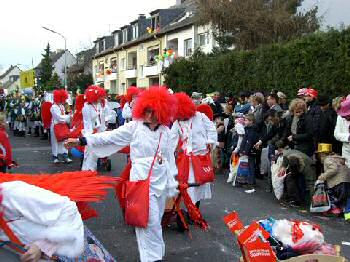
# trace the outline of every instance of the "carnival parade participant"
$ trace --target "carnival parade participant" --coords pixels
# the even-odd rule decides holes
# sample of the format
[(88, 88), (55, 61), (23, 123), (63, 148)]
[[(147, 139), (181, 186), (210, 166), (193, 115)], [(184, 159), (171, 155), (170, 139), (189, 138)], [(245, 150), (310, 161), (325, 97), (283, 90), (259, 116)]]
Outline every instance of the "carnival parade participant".
[(68, 125), (71, 119), (71, 115), (66, 115), (65, 110), (64, 104), (68, 97), (68, 93), (64, 89), (60, 90), (55, 90), (53, 94), (54, 99), (54, 103), (51, 108), (50, 111), (52, 115), (52, 119), (50, 129), (51, 139), (51, 143), (53, 159), (53, 163), (57, 164), (60, 162), (58, 158), (61, 154), (65, 163), (69, 163), (73, 161), (68, 157), (68, 150), (64, 147), (64, 143), (57, 140), (55, 132), (55, 125), (60, 124), (66, 124)]
[(6, 118), (4, 114), (0, 114), (0, 172), (5, 173), (6, 173), (7, 167), (11, 165), (12, 163), (12, 148), (9, 139), (9, 137), (6, 131)]
[[(104, 103), (105, 105), (104, 96), (105, 92), (100, 87), (96, 86), (90, 86), (85, 93), (86, 103), (85, 103), (82, 111), (83, 121), (83, 126), (82, 135), (85, 136), (91, 134), (98, 133), (106, 131), (105, 111)], [(83, 162), (82, 166), (82, 170), (97, 170), (97, 157), (95, 161)]]
[(25, 262), (50, 261), (69, 261), (115, 261), (101, 245), (99, 247), (106, 256), (100, 258), (100, 254), (94, 254), (96, 248), (92, 249), (87, 241), (99, 242), (83, 224), (83, 220), (97, 216), (96, 211), (89, 206), (89, 202), (98, 202), (104, 199), (108, 189), (112, 189), (116, 183), (115, 178), (99, 176), (94, 172), (66, 172), (68, 173), (31, 175), (19, 174), (3, 174), (0, 178), (0, 190), (1, 194), (0, 203), (1, 208), (0, 219), (0, 238), (3, 244), (12, 251), (20, 255), (20, 259)]
[(128, 88), (127, 93), (125, 97), (126, 102), (124, 105), (122, 113), (122, 117), (125, 119), (125, 123), (127, 123), (131, 121), (132, 119), (132, 109), (135, 103), (136, 99), (139, 94), (140, 93), (138, 88), (134, 86), (132, 86)]
[[(217, 135), (216, 128), (206, 115), (196, 111), (196, 107), (190, 97), (184, 93), (177, 93), (173, 96), (176, 96), (178, 108), (176, 116), (176, 120), (173, 125), (171, 131), (171, 147), (175, 149), (179, 143), (180, 149), (177, 162), (178, 166), (178, 181), (181, 183), (198, 183), (202, 186), (189, 188), (188, 192), (193, 202), (199, 207), (201, 199), (211, 199), (211, 193), (210, 182), (212, 182), (214, 177), (210, 178), (207, 182), (205, 177), (203, 177), (204, 173), (198, 174), (195, 171), (203, 168), (203, 166), (197, 166), (203, 164), (195, 160), (196, 156), (210, 156), (210, 149), (214, 148), (217, 142)], [(212, 170), (208, 172), (214, 172)]]
[[(177, 184), (174, 177), (176, 170), (171, 169), (170, 166), (175, 166), (174, 153), (169, 146), (170, 142), (170, 131), (167, 126), (172, 122), (176, 107), (176, 102), (174, 98), (165, 87), (151, 87), (150, 89), (143, 92), (138, 98), (133, 110), (133, 116), (134, 120), (112, 131), (94, 134), (90, 134), (85, 137), (78, 139), (68, 139), (65, 146), (70, 147), (80, 145), (88, 145), (84, 161), (89, 161), (109, 156), (130, 144), (130, 157), (132, 164), (130, 172), (130, 183), (137, 181), (140, 183), (149, 181), (147, 194), (133, 203), (137, 205), (146, 198), (145, 204), (148, 215), (146, 219), (145, 227), (137, 226), (135, 230), (141, 262), (149, 262), (162, 260), (165, 253), (165, 246), (162, 235), (162, 230), (161, 221), (165, 208), (166, 198), (174, 196), (177, 192)], [(126, 198), (126, 206), (125, 213), (129, 213), (132, 218), (140, 216), (137, 210), (128, 209), (130, 201), (128, 192)], [(131, 222), (125, 214), (126, 222), (131, 225)], [(135, 190), (142, 189), (136, 184)], [(126, 191), (129, 191), (127, 183)]]
[(26, 121), (25, 102), (25, 97), (21, 97), (19, 100), (18, 104), (15, 107), (15, 114), (14, 131), (14, 135), (16, 136), (25, 137), (26, 125)]

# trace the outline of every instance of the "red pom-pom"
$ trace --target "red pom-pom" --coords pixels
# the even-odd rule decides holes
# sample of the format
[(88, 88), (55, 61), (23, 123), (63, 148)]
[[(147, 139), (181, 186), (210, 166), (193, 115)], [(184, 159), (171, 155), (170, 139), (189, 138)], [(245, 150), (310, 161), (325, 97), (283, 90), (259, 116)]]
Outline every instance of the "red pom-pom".
[(65, 103), (68, 98), (68, 92), (65, 90), (63, 89), (59, 89), (61, 90), (55, 90), (53, 93), (53, 95), (54, 103), (58, 104), (62, 104)]
[(182, 93), (178, 93), (174, 94), (175, 97), (177, 101), (177, 110), (176, 119), (181, 120), (188, 119), (192, 118), (195, 114), (196, 110), (196, 106), (195, 105), (189, 96), (185, 93), (181, 92)]
[(94, 103), (96, 103), (99, 98), (99, 94), (100, 90), (99, 92), (100, 87), (96, 86), (90, 86), (86, 89), (85, 93), (85, 97), (87, 102), (91, 104)]
[(214, 114), (212, 108), (207, 104), (202, 104), (197, 107), (197, 111), (202, 113), (206, 115), (212, 122), (214, 118)]
[(136, 96), (138, 96), (140, 94), (140, 90), (136, 87), (134, 86), (130, 86), (127, 91), (127, 93), (125, 97), (127, 103), (128, 101), (129, 103), (131, 102), (133, 97)]
[(174, 119), (177, 110), (175, 97), (169, 93), (167, 87), (158, 86), (156, 87), (151, 87), (150, 89), (143, 91), (136, 101), (136, 104), (133, 109), (133, 117), (139, 120), (143, 120), (146, 109), (152, 109), (160, 124), (165, 125), (169, 125)]

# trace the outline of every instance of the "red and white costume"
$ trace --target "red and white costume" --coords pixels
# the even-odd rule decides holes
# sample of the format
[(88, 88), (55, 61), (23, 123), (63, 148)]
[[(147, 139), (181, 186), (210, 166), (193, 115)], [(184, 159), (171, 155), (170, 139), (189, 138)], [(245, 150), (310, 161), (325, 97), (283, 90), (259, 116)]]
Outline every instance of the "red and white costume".
[(64, 147), (64, 142), (58, 142), (55, 135), (54, 129), (54, 125), (57, 124), (61, 123), (65, 123), (69, 124), (70, 120), (71, 120), (71, 116), (65, 114), (65, 109), (64, 104), (69, 96), (65, 90), (55, 90), (53, 94), (54, 98), (54, 103), (51, 108), (50, 110), (52, 117), (50, 128), (51, 141), (52, 153), (53, 156), (56, 157), (60, 154), (67, 154), (68, 150)]
[[(135, 228), (140, 257), (141, 262), (148, 262), (161, 260), (165, 253), (165, 247), (162, 235), (162, 230), (161, 221), (164, 211), (167, 196), (173, 196), (176, 194), (177, 183), (175, 180), (176, 170), (170, 168), (175, 165), (174, 152), (169, 146), (171, 139), (170, 129), (166, 126), (171, 122), (174, 109), (174, 99), (164, 87), (155, 87), (144, 92), (138, 99), (134, 109), (134, 118), (139, 120), (130, 122), (112, 131), (97, 134), (87, 135), (86, 138), (88, 148), (84, 162), (92, 159), (106, 157), (130, 145), (130, 158), (132, 163), (132, 167), (130, 173), (130, 181), (146, 180), (159, 144), (159, 150), (156, 158), (162, 161), (155, 161), (150, 179), (150, 193), (148, 226), (145, 228)], [(156, 116), (160, 125), (153, 132), (143, 121), (145, 109), (151, 108)]]
[[(176, 96), (178, 103), (178, 110), (177, 119), (189, 119), (184, 121), (178, 120), (174, 122), (171, 131), (171, 147), (176, 148), (180, 144), (182, 153), (188, 156), (192, 154), (195, 156), (209, 154), (208, 147), (210, 145), (214, 148), (217, 142), (217, 133), (214, 125), (205, 114), (196, 111), (195, 105), (187, 95), (183, 93), (177, 93)], [(188, 189), (188, 192), (194, 204), (195, 203), (203, 199), (211, 199), (211, 192), (210, 183), (206, 183), (198, 187), (192, 187)], [(196, 183), (193, 168), (192, 162), (190, 159), (190, 163), (188, 179), (188, 183)]]
[(85, 204), (76, 204), (76, 202), (97, 202), (104, 198), (107, 193), (107, 188), (113, 188), (115, 182), (113, 178), (97, 176), (97, 174), (92, 172), (71, 172), (62, 174), (38, 175), (5, 174), (0, 177), (0, 204), (1, 208), (0, 219), (0, 237), (1, 241), (10, 241), (16, 245), (13, 249), (20, 252), (22, 251), (17, 249), (18, 246), (33, 244), (37, 245), (46, 255), (50, 257), (54, 254), (71, 258), (75, 258), (81, 255), (84, 250), (84, 229), (83, 220), (95, 216), (94, 210), (90, 208)]
[(125, 97), (126, 102), (123, 107), (122, 113), (122, 117), (125, 119), (125, 123), (127, 123), (131, 121), (132, 119), (132, 107), (135, 102), (135, 98), (139, 95), (140, 91), (137, 87), (132, 86), (128, 88), (127, 93)]

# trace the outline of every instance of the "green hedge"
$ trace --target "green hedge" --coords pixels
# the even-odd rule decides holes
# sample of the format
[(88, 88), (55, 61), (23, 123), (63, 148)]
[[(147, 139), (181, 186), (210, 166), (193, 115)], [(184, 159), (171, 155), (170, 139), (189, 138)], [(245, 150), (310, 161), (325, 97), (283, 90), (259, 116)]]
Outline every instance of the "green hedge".
[(231, 51), (226, 53), (205, 55), (201, 53), (197, 53), (190, 59), (181, 58), (164, 71), (166, 84), (175, 91), (185, 91), (189, 93), (196, 91), (206, 93), (217, 91), (236, 94), (243, 90), (268, 92), (272, 89), (277, 89), (284, 92), (292, 97), (296, 95), (296, 91), (301, 87), (312, 86), (320, 92), (331, 96), (342, 95), (350, 93), (350, 28), (341, 31), (333, 30), (326, 32), (320, 32), (283, 44), (278, 44), (267, 46), (251, 51)]

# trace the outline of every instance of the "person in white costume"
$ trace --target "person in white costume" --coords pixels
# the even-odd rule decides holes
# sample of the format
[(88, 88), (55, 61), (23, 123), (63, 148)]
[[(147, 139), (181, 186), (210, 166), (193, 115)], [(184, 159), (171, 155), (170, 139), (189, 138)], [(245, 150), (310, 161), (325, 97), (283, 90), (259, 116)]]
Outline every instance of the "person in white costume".
[[(26, 245), (27, 250), (21, 257), (21, 261), (37, 262), (42, 256), (42, 251), (46, 256), (50, 257), (54, 254), (73, 258), (80, 256), (84, 249), (84, 225), (75, 203), (68, 198), (44, 189), (26, 183), (21, 181), (16, 181), (12, 182), (5, 182), (0, 184), (2, 199), (1, 203), (2, 211), (2, 219), (7, 220), (7, 225), (22, 244)], [(10, 240), (6, 232), (0, 229), (0, 240), (5, 241)]]
[(165, 253), (165, 246), (162, 235), (162, 230), (161, 221), (165, 208), (166, 198), (177, 194), (177, 184), (175, 180), (176, 170), (170, 168), (175, 165), (174, 153), (169, 146), (171, 140), (170, 133), (168, 126), (172, 120), (176, 109), (174, 97), (170, 95), (165, 87), (153, 87), (148, 90), (143, 92), (138, 98), (134, 108), (133, 114), (134, 120), (114, 130), (101, 133), (88, 135), (79, 139), (68, 139), (66, 146), (68, 147), (80, 145), (87, 145), (87, 151), (83, 162), (93, 161), (97, 158), (107, 157), (125, 147), (130, 145), (130, 158), (132, 163), (132, 167), (130, 171), (130, 181), (146, 180), (151, 168), (153, 159), (156, 159), (152, 171), (150, 179), (150, 190), (149, 213), (148, 224), (146, 228), (135, 228), (140, 258), (141, 262), (146, 262), (161, 261)]
[(71, 115), (66, 115), (65, 110), (64, 104), (68, 97), (68, 93), (63, 89), (61, 90), (55, 90), (53, 94), (54, 99), (54, 103), (50, 110), (52, 116), (51, 127), (50, 125), (51, 142), (53, 161), (56, 164), (60, 162), (58, 158), (61, 154), (63, 158), (63, 162), (68, 163), (73, 162), (68, 156), (68, 150), (64, 146), (64, 142), (58, 142), (55, 135), (54, 128), (55, 124), (64, 123), (69, 123), (71, 119)]
[(132, 86), (128, 88), (127, 93), (125, 97), (126, 98), (126, 102), (124, 105), (122, 112), (122, 116), (125, 120), (125, 123), (127, 123), (131, 121), (132, 119), (132, 109), (136, 101), (136, 99), (139, 94), (139, 89), (136, 87)]
[[(104, 89), (102, 92), (102, 88), (98, 86), (90, 86), (85, 93), (86, 102), (82, 110), (83, 120), (84, 127), (82, 131), (83, 136), (91, 134), (98, 133), (106, 131), (106, 119), (105, 121), (106, 115), (106, 107), (103, 106), (104, 102), (102, 99), (104, 99), (103, 94), (105, 94)], [(82, 170), (96, 170), (97, 166), (98, 158), (94, 158), (94, 160), (89, 161), (82, 164)], [(87, 148), (84, 152), (86, 153)]]
[(100, 93), (100, 87), (95, 86), (91, 86), (86, 90), (85, 94), (86, 100), (87, 101), (84, 105), (82, 112), (83, 117), (84, 129), (82, 133), (85, 135), (102, 132), (106, 130), (106, 126), (105, 125), (103, 109), (101, 105), (101, 99), (99, 95)]
[[(177, 118), (172, 127), (171, 132), (171, 147), (175, 149), (180, 141), (180, 150), (186, 155), (194, 154), (195, 156), (208, 154), (208, 147), (212, 149), (214, 148), (217, 142), (217, 133), (214, 125), (204, 113), (196, 112), (196, 107), (191, 98), (184, 93), (178, 93), (174, 95), (177, 99), (178, 110), (176, 118)], [(198, 187), (192, 187), (188, 188), (188, 192), (193, 202), (199, 207), (200, 201), (202, 200), (211, 198), (211, 190), (210, 183), (206, 183)], [(188, 183), (196, 183), (193, 168), (192, 161), (190, 160), (188, 179)]]

